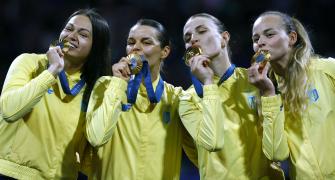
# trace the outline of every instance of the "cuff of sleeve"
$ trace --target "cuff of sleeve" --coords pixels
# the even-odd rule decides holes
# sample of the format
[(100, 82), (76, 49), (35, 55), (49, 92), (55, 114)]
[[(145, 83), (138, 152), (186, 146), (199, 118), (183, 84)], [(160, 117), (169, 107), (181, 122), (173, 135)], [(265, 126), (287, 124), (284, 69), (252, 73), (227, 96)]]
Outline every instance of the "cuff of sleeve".
[(281, 97), (278, 93), (278, 95), (267, 97), (261, 97), (262, 111), (265, 112), (272, 112), (277, 110), (277, 111), (281, 109), (282, 103)]
[(211, 84), (209, 85), (204, 85), (203, 88), (204, 94), (204, 98), (217, 98), (217, 97), (219, 94), (219, 89), (217, 85), (215, 84)]
[(57, 82), (57, 79), (47, 70), (43, 71), (38, 77), (38, 81), (41, 82), (41, 85), (46, 88), (48, 88), (52, 85)]

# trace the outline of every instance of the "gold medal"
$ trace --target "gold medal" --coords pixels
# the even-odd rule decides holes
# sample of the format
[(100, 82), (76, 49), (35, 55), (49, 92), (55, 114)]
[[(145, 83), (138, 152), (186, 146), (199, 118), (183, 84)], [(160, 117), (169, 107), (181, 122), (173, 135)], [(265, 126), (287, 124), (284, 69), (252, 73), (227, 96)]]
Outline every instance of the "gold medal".
[(189, 60), (193, 57), (199, 55), (203, 54), (202, 53), (202, 49), (200, 47), (196, 46), (192, 46), (188, 48), (187, 48), (184, 54), (183, 58), (185, 62), (186, 65), (190, 66)]
[(126, 58), (129, 60), (130, 64), (129, 66), (130, 68), (131, 74), (135, 75), (136, 74), (140, 72), (143, 66), (143, 62), (141, 56), (137, 54), (133, 53), (129, 54)]
[(271, 56), (269, 52), (264, 50), (260, 50), (256, 52), (253, 56), (251, 61), (252, 65), (254, 63), (259, 63), (259, 71), (261, 72), (267, 63), (270, 59)]
[(69, 42), (65, 40), (59, 41), (60, 40), (55, 40), (55, 41), (51, 43), (50, 47), (54, 47), (59, 46), (61, 49), (63, 53), (67, 53), (68, 52), (70, 47), (70, 43)]

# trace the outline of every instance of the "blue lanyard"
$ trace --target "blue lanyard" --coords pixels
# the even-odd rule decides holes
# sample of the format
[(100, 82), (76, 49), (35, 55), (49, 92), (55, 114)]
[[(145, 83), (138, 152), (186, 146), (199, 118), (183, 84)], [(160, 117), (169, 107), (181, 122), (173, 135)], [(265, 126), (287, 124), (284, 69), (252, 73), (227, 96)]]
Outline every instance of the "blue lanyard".
[[(191, 74), (191, 79), (194, 86), (196, 92), (199, 97), (202, 98), (203, 96), (203, 89), (202, 84), (196, 77)], [(234, 72), (235, 68), (236, 68), (234, 64), (232, 64), (222, 76), (219, 81), (218, 83), (218, 87), (219, 86), (231, 76)]]
[(75, 85), (72, 89), (70, 89), (68, 81), (65, 73), (63, 69), (59, 74), (59, 77), (62, 88), (64, 93), (70, 95), (74, 96), (78, 94), (81, 90), (84, 87), (85, 83), (84, 79), (81, 77), (80, 81), (77, 83)]
[(218, 87), (219, 86), (225, 81), (233, 74), (235, 69), (235, 65), (233, 64), (231, 64), (231, 65), (227, 70), (221, 77), (218, 83)]
[[(129, 81), (127, 88), (127, 99), (128, 103), (126, 104), (122, 104), (122, 111), (126, 111), (130, 109), (133, 103), (134, 104), (135, 104), (138, 92), (139, 87), (142, 80), (142, 76), (144, 78), (144, 82), (148, 96), (149, 99), (151, 103), (158, 103), (160, 100), (164, 90), (164, 83), (162, 79), (160, 78), (156, 88), (156, 93), (154, 90), (152, 84), (150, 71), (148, 63), (146, 60), (143, 60), (143, 66), (142, 70), (137, 74), (136, 74), (134, 78)], [(142, 58), (143, 59), (143, 55)]]

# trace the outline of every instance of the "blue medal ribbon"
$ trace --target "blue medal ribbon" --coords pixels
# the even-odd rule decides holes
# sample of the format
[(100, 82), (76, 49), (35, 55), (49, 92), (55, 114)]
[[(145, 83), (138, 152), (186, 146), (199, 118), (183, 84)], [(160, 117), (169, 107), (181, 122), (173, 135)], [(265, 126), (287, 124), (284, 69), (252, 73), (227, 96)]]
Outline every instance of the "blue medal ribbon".
[[(61, 86), (63, 90), (64, 93), (70, 95), (74, 96), (78, 94), (84, 86), (85, 84), (85, 80), (81, 77), (80, 81), (76, 84), (75, 85), (72, 89), (70, 89), (69, 84), (67, 78), (67, 77), (64, 70), (62, 70), (58, 75), (60, 80)], [(56, 43), (56, 46), (59, 46), (62, 50), (64, 47), (65, 46), (63, 41)]]
[[(203, 89), (202, 84), (196, 77), (191, 74), (191, 79), (194, 86), (196, 92), (199, 97), (202, 98), (203, 96)], [(218, 83), (217, 82), (218, 86), (219, 86), (231, 76), (234, 72), (235, 68), (236, 68), (234, 64), (231, 64), (231, 65), (227, 70), (221, 77)]]
[(146, 61), (142, 55), (141, 57), (143, 61), (143, 67), (139, 73), (135, 75), (135, 77), (129, 81), (127, 88), (127, 99), (128, 103), (126, 104), (122, 104), (122, 111), (126, 111), (130, 109), (133, 103), (134, 104), (135, 104), (138, 92), (139, 87), (142, 80), (142, 76), (144, 78), (144, 82), (148, 96), (150, 102), (154, 104), (159, 102), (163, 93), (164, 89), (164, 83), (162, 79), (160, 78), (155, 91), (152, 85), (151, 76), (149, 66), (147, 60)]
[(221, 77), (218, 83), (217, 82), (218, 86), (219, 86), (231, 76), (234, 72), (235, 68), (236, 68), (234, 64), (231, 64), (231, 65), (227, 70)]
[(77, 83), (75, 85), (72, 89), (70, 89), (68, 81), (64, 70), (63, 70), (59, 73), (58, 77), (59, 75), (60, 82), (64, 93), (70, 95), (74, 96), (78, 94), (81, 90), (84, 87), (85, 83), (84, 79), (81, 77), (80, 81)]

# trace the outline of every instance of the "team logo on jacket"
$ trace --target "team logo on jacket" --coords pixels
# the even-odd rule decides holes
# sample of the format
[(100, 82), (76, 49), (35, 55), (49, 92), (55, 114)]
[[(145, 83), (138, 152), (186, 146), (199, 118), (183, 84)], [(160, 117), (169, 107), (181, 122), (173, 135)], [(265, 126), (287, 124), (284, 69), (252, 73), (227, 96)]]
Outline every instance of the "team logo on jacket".
[(309, 99), (313, 102), (316, 102), (319, 98), (319, 96), (318, 91), (314, 88), (308, 91), (308, 95)]
[(54, 92), (51, 88), (47, 90), (48, 94), (52, 94)]
[(251, 109), (256, 109), (257, 106), (256, 101), (256, 97), (252, 95), (249, 95), (248, 98), (248, 104)]

